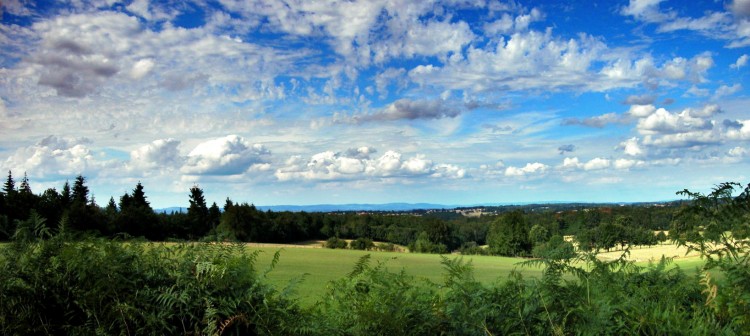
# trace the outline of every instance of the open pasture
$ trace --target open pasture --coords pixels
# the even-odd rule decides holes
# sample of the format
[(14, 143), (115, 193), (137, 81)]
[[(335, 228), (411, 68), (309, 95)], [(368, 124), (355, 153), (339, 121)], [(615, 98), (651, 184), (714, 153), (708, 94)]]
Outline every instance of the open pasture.
[[(442, 259), (440, 255), (432, 254), (402, 253), (314, 248), (300, 248), (290, 245), (283, 247), (263, 247), (247, 245), (249, 251), (261, 250), (256, 265), (261, 273), (271, 264), (274, 253), (281, 249), (280, 260), (274, 269), (268, 273), (268, 281), (282, 290), (292, 280), (306, 274), (296, 286), (296, 293), (304, 306), (312, 304), (325, 293), (329, 282), (346, 276), (361, 257), (370, 253), (372, 263), (384, 262), (388, 270), (395, 272), (403, 270), (410, 275), (433, 282), (439, 283), (444, 280), (445, 272), (441, 263)], [(504, 280), (513, 270), (517, 270), (527, 278), (541, 277), (543, 269), (517, 265), (527, 259), (492, 256), (461, 255), (447, 255), (448, 258), (462, 258), (466, 261), (470, 261), (473, 266), (475, 278), (485, 285)], [(702, 261), (698, 257), (676, 258), (674, 263), (688, 272), (701, 265)], [(647, 265), (649, 260), (658, 260), (661, 255), (655, 255), (666, 246), (658, 246), (651, 249), (654, 254), (637, 263), (641, 265)], [(645, 256), (647, 252), (646, 248), (639, 250), (639, 256)]]

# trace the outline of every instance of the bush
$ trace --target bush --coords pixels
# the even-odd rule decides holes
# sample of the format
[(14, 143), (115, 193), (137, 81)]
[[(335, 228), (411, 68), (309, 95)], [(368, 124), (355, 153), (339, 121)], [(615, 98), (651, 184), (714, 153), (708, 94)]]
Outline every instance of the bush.
[(376, 243), (376, 248), (381, 251), (392, 252), (396, 251), (396, 246), (392, 243), (378, 243), (377, 245)]
[(0, 335), (31, 334), (219, 334), (223, 333), (242, 334), (292, 334), (300, 324), (299, 309), (295, 302), (278, 293), (257, 274), (255, 267), (256, 254), (247, 254), (243, 246), (214, 244), (185, 244), (174, 246), (158, 245), (136, 241), (130, 242), (112, 241), (99, 238), (86, 238), (80, 241), (68, 241), (59, 236), (45, 241), (15, 242), (0, 250)]
[(458, 251), (463, 255), (488, 255), (489, 253), (490, 252), (486, 249), (476, 244), (477, 243), (472, 241), (470, 242), (464, 243), (459, 249)]
[(369, 250), (373, 248), (375, 246), (372, 240), (368, 238), (358, 238), (352, 241), (351, 241), (349, 245), (351, 249), (360, 250)]
[(348, 245), (346, 241), (337, 237), (331, 237), (326, 241), (325, 246), (326, 248), (335, 249), (346, 249)]

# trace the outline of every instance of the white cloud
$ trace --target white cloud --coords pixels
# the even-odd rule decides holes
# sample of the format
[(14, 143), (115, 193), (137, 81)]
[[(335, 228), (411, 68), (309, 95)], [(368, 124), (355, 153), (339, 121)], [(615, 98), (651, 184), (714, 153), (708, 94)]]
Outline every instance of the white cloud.
[(486, 36), (493, 36), (499, 34), (509, 34), (524, 31), (528, 29), (529, 24), (542, 20), (544, 16), (542, 12), (536, 8), (534, 8), (527, 14), (522, 14), (514, 17), (507, 13), (503, 13), (501, 17), (491, 22), (485, 23), (483, 29)]
[(564, 158), (562, 166), (563, 169), (578, 169), (582, 168), (583, 165), (582, 165), (577, 157), (572, 157), (574, 158)]
[(591, 170), (599, 170), (607, 168), (610, 166), (611, 162), (609, 159), (601, 158), (595, 158), (583, 164), (583, 169), (588, 171)]
[(581, 163), (577, 157), (571, 158), (565, 158), (561, 167), (564, 170), (578, 170), (582, 169), (586, 171), (597, 170), (601, 170), (610, 167), (611, 163), (611, 160), (603, 158), (596, 158), (592, 159), (585, 163)]
[(143, 59), (136, 62), (133, 66), (130, 73), (131, 78), (138, 80), (142, 78), (148, 74), (153, 68), (155, 64), (153, 60), (149, 59)]
[[(713, 128), (713, 123), (708, 120), (702, 119), (705, 109), (697, 110), (687, 109), (678, 114), (670, 112), (663, 108), (659, 108), (655, 112), (648, 116), (639, 120), (637, 126), (639, 133), (648, 135), (657, 134), (670, 134), (687, 132), (701, 130), (709, 130)], [(709, 107), (709, 111), (716, 111)]]
[(637, 118), (641, 118), (646, 117), (650, 115), (657, 110), (656, 109), (653, 105), (648, 104), (650, 105), (632, 105), (629, 109), (627, 113), (631, 116)]
[(735, 128), (731, 128), (726, 131), (727, 138), (734, 140), (750, 140), (750, 120), (741, 120), (743, 121), (738, 120), (742, 127)]
[(9, 169), (18, 172), (33, 172), (34, 176), (55, 178), (60, 177), (69, 177), (81, 174), (92, 175), (105, 166), (106, 162), (98, 161), (87, 145), (91, 142), (86, 139), (64, 138), (53, 136), (49, 136), (30, 146), (17, 149), (15, 153), (6, 160), (4, 164)]
[(634, 137), (620, 143), (619, 148), (623, 149), (625, 154), (631, 156), (638, 156), (643, 155), (644, 151), (639, 144), (639, 139), (636, 137)]
[(516, 167), (510, 166), (506, 168), (505, 173), (506, 176), (514, 176), (518, 177), (523, 176), (544, 174), (549, 168), (549, 166), (538, 162), (528, 163), (523, 167)]
[(614, 168), (618, 169), (623, 170), (629, 169), (635, 167), (641, 167), (645, 165), (645, 162), (641, 160), (623, 159), (617, 159), (614, 163)]
[(640, 21), (657, 25), (657, 31), (661, 33), (668, 33), (683, 30), (693, 31), (713, 39), (728, 41), (727, 48), (737, 48), (750, 45), (750, 29), (745, 28), (750, 22), (746, 17), (747, 0), (735, 0), (730, 7), (734, 14), (727, 11), (705, 11), (701, 17), (683, 17), (674, 9), (663, 10), (659, 7), (663, 0), (631, 0), (628, 6), (622, 7), (620, 13), (626, 16), (631, 16)]
[(260, 144), (253, 144), (243, 138), (236, 135), (230, 135), (228, 136), (207, 141), (199, 144), (188, 154), (187, 159), (182, 169), (183, 173), (191, 175), (235, 175), (244, 173), (254, 165), (266, 163), (264, 157), (270, 156), (270, 151)]
[(727, 154), (732, 157), (745, 157), (750, 156), (750, 150), (747, 149), (742, 147), (737, 146), (729, 150)]
[(730, 96), (742, 90), (742, 85), (738, 83), (736, 83), (731, 86), (723, 85), (722, 85), (717, 89), (712, 98), (713, 100), (717, 100), (721, 98), (726, 96)]
[(735, 63), (730, 65), (731, 68), (740, 70), (739, 69), (747, 65), (748, 61), (750, 58), (747, 54), (743, 54), (737, 59)]
[(315, 154), (308, 161), (299, 156), (292, 156), (285, 162), (284, 166), (276, 170), (275, 175), (278, 180), (283, 181), (301, 180), (306, 181), (325, 181), (358, 180), (376, 178), (398, 178), (423, 177), (460, 179), (467, 176), (466, 169), (450, 164), (436, 164), (431, 160), (422, 155), (417, 155), (406, 158), (399, 152), (391, 150), (376, 158), (371, 158), (370, 154), (375, 152), (371, 147), (361, 147), (356, 150), (351, 149), (344, 152), (336, 153), (331, 151), (327, 151)]
[(130, 156), (130, 165), (134, 168), (139, 169), (172, 168), (181, 166), (184, 160), (180, 155), (178, 148), (180, 141), (171, 138), (156, 140), (135, 150), (131, 151)]

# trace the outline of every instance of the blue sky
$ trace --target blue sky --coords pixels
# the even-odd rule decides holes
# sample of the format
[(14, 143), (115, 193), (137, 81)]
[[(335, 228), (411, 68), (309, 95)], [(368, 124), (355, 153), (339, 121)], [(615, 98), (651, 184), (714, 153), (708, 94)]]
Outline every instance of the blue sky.
[(25, 171), (35, 192), (56, 187), (82, 173), (100, 204), (129, 191), (140, 181), (154, 207), (186, 205), (190, 186), (201, 186), (210, 200), (222, 204), (226, 197), (262, 205), (286, 204), (424, 202), (455, 204), (563, 201), (647, 201), (673, 199), (684, 188), (705, 191), (715, 184), (727, 181), (747, 182), (750, 165), (750, 56), (750, 1), (518, 1), (182, 1), (114, 0), (55, 2), (12, 0), (2, 2), (0, 69), (0, 168), (20, 178)]

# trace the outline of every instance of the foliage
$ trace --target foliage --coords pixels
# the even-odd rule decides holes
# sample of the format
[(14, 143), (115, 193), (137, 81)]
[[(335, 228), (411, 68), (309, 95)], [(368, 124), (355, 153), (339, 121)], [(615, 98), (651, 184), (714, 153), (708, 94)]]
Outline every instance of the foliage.
[(385, 268), (386, 264), (380, 262), (373, 266), (370, 263), (370, 255), (366, 255), (359, 260), (350, 274), (346, 277), (330, 284), (328, 292), (314, 312), (316, 324), (315, 329), (322, 335), (433, 335), (439, 333), (441, 322), (439, 311), (439, 295), (431, 286), (418, 284), (414, 278), (403, 272), (390, 272)]
[(375, 246), (372, 240), (368, 238), (358, 238), (354, 240), (352, 240), (349, 244), (349, 245), (351, 249), (360, 250), (369, 250), (374, 248)]
[(523, 256), (528, 254), (531, 250), (531, 242), (529, 239), (529, 230), (522, 212), (518, 211), (514, 211), (504, 215), (493, 223), (488, 233), (487, 240), (490, 252), (494, 254), (506, 256)]
[(0, 334), (135, 334), (283, 334), (296, 333), (302, 322), (297, 304), (263, 283), (255, 268), (255, 254), (247, 254), (241, 246), (210, 244), (185, 244), (174, 246), (146, 244), (139, 242), (126, 243), (90, 237), (79, 241), (71, 241), (65, 235), (58, 235), (46, 240), (18, 240), (0, 252)]
[(337, 237), (332, 237), (327, 240), (326, 239), (325, 246), (326, 248), (335, 249), (343, 249), (347, 248), (348, 244), (346, 241)]
[[(738, 330), (750, 330), (750, 239), (750, 183), (743, 189), (740, 183), (726, 182), (715, 186), (709, 194), (693, 192), (686, 189), (677, 193), (691, 198), (691, 203), (679, 211), (672, 226), (669, 237), (692, 250), (699, 251), (706, 260), (703, 283), (707, 297), (706, 303), (713, 311), (719, 321), (737, 326)], [(711, 269), (720, 271), (724, 279), (718, 282), (711, 280), (710, 273)]]

